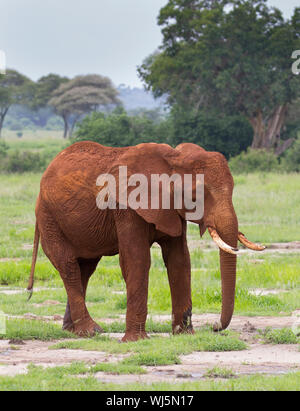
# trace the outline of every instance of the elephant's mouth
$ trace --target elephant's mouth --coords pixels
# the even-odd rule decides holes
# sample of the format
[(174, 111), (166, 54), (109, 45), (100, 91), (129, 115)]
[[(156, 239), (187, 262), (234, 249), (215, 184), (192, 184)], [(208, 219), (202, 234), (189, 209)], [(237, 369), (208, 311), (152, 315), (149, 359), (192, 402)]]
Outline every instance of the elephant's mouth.
[[(224, 241), (222, 239), (219, 235), (216, 229), (212, 228), (213, 227), (208, 227), (209, 234), (210, 234), (213, 240), (218, 246), (221, 249), (226, 252), (230, 254), (238, 254), (238, 248), (234, 248), (229, 245)], [(246, 237), (243, 233), (239, 232), (238, 235), (238, 240), (247, 248), (256, 251), (262, 251), (267, 247), (256, 244), (247, 239)]]

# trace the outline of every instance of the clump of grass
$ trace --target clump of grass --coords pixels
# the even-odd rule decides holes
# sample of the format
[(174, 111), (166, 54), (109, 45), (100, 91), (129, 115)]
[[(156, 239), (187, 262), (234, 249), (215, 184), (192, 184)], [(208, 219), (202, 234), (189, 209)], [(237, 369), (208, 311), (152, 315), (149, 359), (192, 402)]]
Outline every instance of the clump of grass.
[(15, 319), (8, 319), (6, 322), (6, 334), (0, 335), (0, 339), (36, 340), (51, 341), (49, 340), (68, 338), (75, 338), (74, 334), (62, 330), (60, 326), (47, 322), (39, 321), (35, 320)]
[(300, 340), (297, 336), (292, 330), (288, 328), (276, 329), (266, 328), (262, 335), (265, 343), (278, 344), (297, 344)]
[(167, 365), (176, 364), (180, 364), (181, 362), (177, 353), (171, 350), (170, 352), (166, 351), (161, 352), (158, 348), (156, 351), (146, 352), (140, 352), (129, 357), (125, 359), (122, 363), (126, 365), (136, 365), (141, 366), (139, 365), (152, 366)]
[(145, 372), (147, 371), (143, 368), (134, 364), (126, 363), (123, 362), (119, 363), (100, 363), (90, 368), (89, 372), (91, 373), (104, 372), (108, 374), (118, 375), (125, 374), (138, 374), (138, 375), (147, 373)]
[[(146, 328), (147, 332), (152, 333), (171, 333), (172, 329), (171, 322), (157, 322), (150, 318), (146, 323)], [(125, 332), (125, 330), (126, 326), (124, 321), (115, 321), (109, 324), (99, 322), (99, 324), (104, 331), (105, 332), (110, 333), (114, 333)]]
[(204, 377), (209, 378), (231, 378), (236, 377), (236, 375), (231, 369), (216, 367), (212, 367), (214, 368), (209, 369), (205, 372)]
[(123, 360), (122, 364), (146, 365), (150, 366), (176, 364), (180, 363), (180, 355), (183, 355), (198, 351), (236, 351), (246, 349), (246, 344), (230, 332), (222, 333), (214, 333), (207, 326), (196, 332), (195, 335), (180, 335), (165, 337), (156, 336), (146, 340), (140, 340), (136, 342), (120, 343), (116, 339), (111, 339), (107, 336), (98, 336), (91, 339), (61, 342), (49, 348), (54, 349), (79, 349), (97, 351), (101, 351), (118, 354), (132, 353), (133, 355)]

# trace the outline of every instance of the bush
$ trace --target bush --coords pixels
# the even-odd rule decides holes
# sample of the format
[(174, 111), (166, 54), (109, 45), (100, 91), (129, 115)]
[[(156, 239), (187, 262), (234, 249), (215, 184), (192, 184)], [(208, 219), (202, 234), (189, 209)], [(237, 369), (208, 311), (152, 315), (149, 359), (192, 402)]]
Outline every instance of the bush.
[(287, 150), (282, 158), (281, 165), (282, 163), (282, 168), (284, 171), (291, 172), (300, 172), (300, 138), (298, 138), (288, 150)]
[(235, 157), (231, 158), (229, 162), (229, 166), (233, 174), (245, 174), (255, 172), (263, 172), (278, 171), (280, 168), (279, 161), (277, 157), (274, 153), (267, 151), (263, 149), (255, 150), (250, 148), (245, 152), (241, 153)]
[(3, 141), (0, 141), (0, 160), (2, 161), (4, 157), (6, 157), (8, 149), (8, 148), (7, 144)]
[(223, 117), (215, 113), (203, 113), (189, 111), (185, 111), (178, 107), (174, 107), (171, 112), (171, 116), (173, 127), (172, 144), (175, 146), (184, 142), (189, 142), (197, 144), (209, 151), (216, 151), (221, 153), (227, 158), (237, 155), (248, 148), (252, 141), (253, 135), (253, 131), (251, 126), (247, 120), (241, 116), (229, 116)]
[(162, 120), (161, 122), (157, 122), (145, 115), (130, 116), (123, 110), (118, 107), (115, 111), (108, 115), (100, 112), (95, 112), (83, 119), (77, 127), (73, 138), (73, 142), (87, 140), (97, 142), (104, 145), (117, 147), (124, 146), (136, 145), (143, 142), (167, 142), (170, 131), (170, 127), (167, 120)]
[(6, 156), (1, 163), (1, 171), (16, 173), (31, 172), (39, 172), (45, 169), (45, 160), (39, 153), (35, 153), (30, 151), (21, 151), (15, 150)]

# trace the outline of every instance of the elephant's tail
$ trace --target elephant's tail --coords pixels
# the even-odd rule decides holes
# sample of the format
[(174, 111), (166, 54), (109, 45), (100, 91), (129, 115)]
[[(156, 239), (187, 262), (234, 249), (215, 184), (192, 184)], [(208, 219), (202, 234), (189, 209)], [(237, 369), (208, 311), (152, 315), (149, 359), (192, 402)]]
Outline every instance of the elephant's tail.
[(40, 235), (37, 223), (36, 221), (35, 232), (34, 242), (32, 260), (31, 271), (27, 289), (27, 291), (29, 294), (28, 300), (30, 300), (31, 297), (33, 293), (34, 275), (37, 258), (38, 252), (39, 243)]

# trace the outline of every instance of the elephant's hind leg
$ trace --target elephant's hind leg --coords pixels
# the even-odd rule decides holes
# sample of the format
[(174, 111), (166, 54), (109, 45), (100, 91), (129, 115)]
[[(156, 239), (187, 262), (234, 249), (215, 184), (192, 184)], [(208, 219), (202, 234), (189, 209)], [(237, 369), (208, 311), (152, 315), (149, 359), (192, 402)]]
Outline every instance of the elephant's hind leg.
[(80, 266), (74, 252), (72, 247), (62, 233), (54, 219), (49, 214), (45, 213), (41, 216), (42, 212), (40, 212), (39, 228), (40, 228), (42, 246), (46, 255), (54, 266), (59, 272), (64, 283), (68, 297), (71, 319), (73, 324), (72, 331), (78, 335), (85, 336), (94, 335), (97, 331), (99, 327), (92, 319), (89, 314), (85, 304), (85, 298)]
[[(84, 298), (86, 298), (86, 293), (88, 282), (91, 276), (95, 271), (98, 264), (101, 258), (96, 259), (78, 259), (78, 261), (81, 273), (81, 280), (83, 291)], [(74, 325), (71, 316), (70, 305), (68, 300), (64, 317), (63, 326), (63, 330), (67, 330), (72, 332), (74, 329)], [(103, 332), (102, 328), (96, 324), (95, 331), (99, 332)]]

